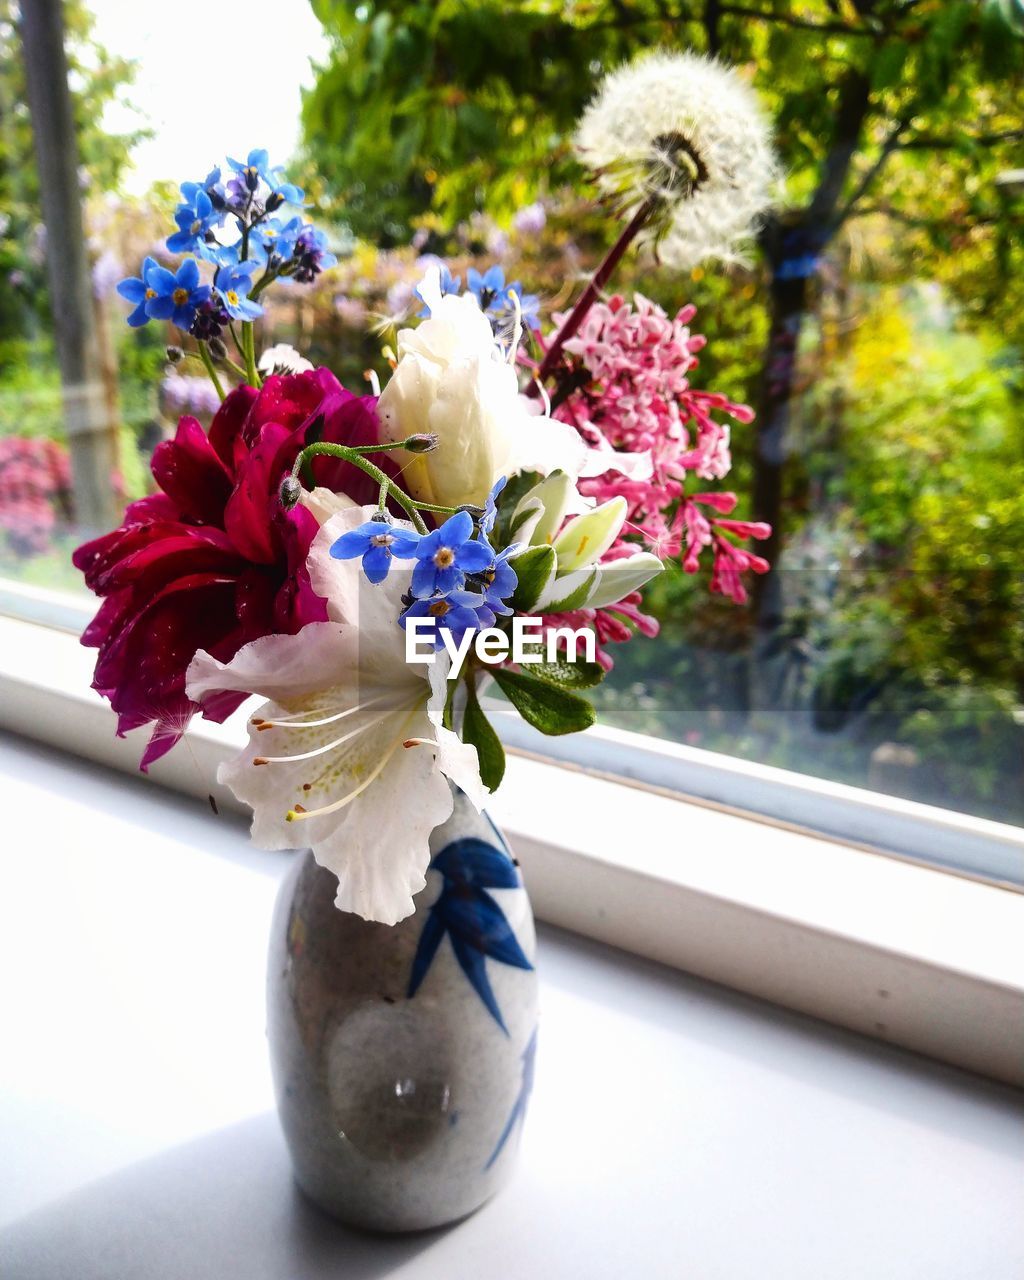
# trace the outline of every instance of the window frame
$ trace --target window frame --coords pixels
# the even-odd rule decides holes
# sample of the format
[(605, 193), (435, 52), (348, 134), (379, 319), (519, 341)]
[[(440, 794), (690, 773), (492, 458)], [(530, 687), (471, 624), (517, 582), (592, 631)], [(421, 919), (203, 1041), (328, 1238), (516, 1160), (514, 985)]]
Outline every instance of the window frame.
[[(591, 732), (590, 764), (542, 756), (503, 722), (509, 757), (506, 779), (489, 808), (520, 856), (537, 916), (552, 924), (767, 1000), (1008, 1083), (1024, 1086), (1024, 894), (1009, 887), (833, 838), (683, 790), (700, 782), (702, 761), (618, 731)], [(126, 772), (136, 771), (144, 733), (117, 739), (111, 709), (89, 687), (93, 655), (77, 643), (83, 602), (70, 595), (0, 583), (0, 727)], [(216, 782), (217, 767), (242, 743), (245, 725), (238, 719), (219, 727), (200, 720), (188, 732), (187, 750), (174, 751), (153, 766), (148, 780), (244, 814), (246, 808)], [(668, 786), (648, 783), (629, 771), (650, 761), (679, 765)], [(763, 768), (728, 759), (741, 783), (745, 772), (763, 786)], [(732, 775), (724, 767), (705, 775), (721, 790)], [(612, 776), (606, 766), (622, 763), (622, 776)], [(1024, 832), (1016, 837), (1024, 861)], [(785, 777), (768, 778), (779, 789)]]

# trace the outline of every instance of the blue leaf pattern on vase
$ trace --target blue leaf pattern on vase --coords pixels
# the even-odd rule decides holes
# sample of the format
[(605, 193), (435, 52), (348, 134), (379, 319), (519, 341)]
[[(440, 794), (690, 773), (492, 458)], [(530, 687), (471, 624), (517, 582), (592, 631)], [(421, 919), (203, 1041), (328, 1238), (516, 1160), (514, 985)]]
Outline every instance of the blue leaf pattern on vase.
[(445, 935), (449, 936), (456, 959), (475, 990), (502, 1030), (508, 1033), (487, 975), (486, 958), (527, 970), (532, 968), (502, 910), (487, 889), (520, 888), (520, 882), (515, 866), (506, 854), (474, 836), (452, 841), (432, 860), (430, 867), (443, 875), (443, 887), (425, 922), (413, 962), (407, 997), (413, 997), (421, 984)]
[(528, 1102), (533, 1089), (537, 1040), (537, 1028), (535, 1028), (522, 1055), (523, 1070), (520, 1090), (504, 1128), (485, 1167), (485, 1171), (490, 1169), (497, 1159), (516, 1125), (523, 1120)]

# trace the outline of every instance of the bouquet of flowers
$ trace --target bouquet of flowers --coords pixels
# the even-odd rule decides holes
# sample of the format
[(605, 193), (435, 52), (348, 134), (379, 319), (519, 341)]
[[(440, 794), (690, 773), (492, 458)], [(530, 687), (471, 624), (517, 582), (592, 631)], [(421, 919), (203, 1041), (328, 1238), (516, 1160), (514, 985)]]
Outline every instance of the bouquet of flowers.
[(585, 695), (613, 664), (609, 646), (658, 629), (642, 608), (642, 589), (669, 559), (694, 573), (709, 553), (712, 590), (743, 600), (742, 573), (767, 567), (745, 544), (768, 534), (767, 526), (730, 519), (736, 495), (708, 487), (729, 472), (729, 421), (750, 422), (750, 409), (690, 384), (703, 339), (691, 331), (692, 307), (670, 316), (647, 299), (606, 296), (605, 285), (632, 240), (652, 241), (667, 263), (732, 256), (766, 202), (773, 167), (767, 133), (751, 97), (735, 74), (702, 59), (657, 54), (611, 76), (581, 122), (576, 144), (602, 191), (622, 212), (624, 230), (573, 308), (545, 332), (537, 302), (496, 268), (468, 273), (465, 291), (440, 260), (425, 261), (415, 317), (383, 354), (392, 368), (384, 389), (357, 395), (286, 347), (257, 354), (256, 332), (269, 287), (302, 287), (335, 263), (325, 235), (303, 219), (303, 194), (258, 149), (183, 185), (167, 252), (184, 256), (175, 268), (150, 257), (118, 290), (132, 304), (129, 325), (168, 321), (187, 336), (168, 352), (172, 363), (201, 362), (219, 402), (208, 431), (188, 415), (151, 458), (157, 492), (129, 505), (121, 527), (80, 547), (74, 561), (103, 602), (82, 641), (99, 649), (94, 686), (117, 711), (119, 733), (152, 723), (143, 769), (175, 745), (195, 712), (220, 722), (254, 694), (266, 701), (249, 720), (249, 745), (221, 777), (254, 810), (253, 838), (267, 848), (310, 848), (338, 878), (337, 907), (389, 924), (408, 916), (426, 879), (429, 834), (451, 814), (455, 785), (479, 808), (503, 779), (504, 753), (479, 697), (490, 679), (528, 722), (548, 735), (583, 730), (595, 719)]

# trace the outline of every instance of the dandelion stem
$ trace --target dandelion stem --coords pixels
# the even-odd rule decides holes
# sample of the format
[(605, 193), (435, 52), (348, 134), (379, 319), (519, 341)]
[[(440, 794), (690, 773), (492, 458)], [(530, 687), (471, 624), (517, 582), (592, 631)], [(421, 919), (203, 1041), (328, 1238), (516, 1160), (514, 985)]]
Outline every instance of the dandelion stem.
[(584, 319), (630, 245), (647, 224), (659, 203), (657, 197), (649, 197), (638, 209), (612, 246), (595, 272), (586, 288), (555, 336), (546, 352), (535, 379), (526, 387), (524, 395), (536, 397), (540, 391), (539, 384), (552, 375), (558, 367), (564, 346), (578, 331)]

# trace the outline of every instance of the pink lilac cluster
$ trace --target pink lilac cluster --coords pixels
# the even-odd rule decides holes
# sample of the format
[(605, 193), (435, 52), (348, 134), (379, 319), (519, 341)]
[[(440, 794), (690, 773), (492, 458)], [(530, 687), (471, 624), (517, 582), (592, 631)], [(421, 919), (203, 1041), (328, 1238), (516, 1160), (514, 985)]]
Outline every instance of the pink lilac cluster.
[(706, 549), (712, 554), (710, 590), (742, 603), (748, 598), (742, 577), (744, 571), (767, 572), (768, 561), (738, 543), (768, 537), (771, 529), (764, 523), (729, 519), (737, 501), (735, 493), (693, 488), (693, 482), (720, 481), (731, 468), (730, 428), (713, 415), (724, 415), (744, 424), (753, 421), (753, 410), (720, 394), (695, 389), (688, 378), (707, 339), (688, 329), (696, 309), (687, 305), (671, 320), (663, 309), (638, 293), (630, 305), (619, 295), (592, 307), (577, 334), (564, 345), (588, 377), (559, 404), (553, 416), (576, 427), (592, 447), (638, 453), (650, 451), (653, 474), (646, 480), (627, 479), (614, 472), (580, 482), (581, 491), (600, 502), (622, 493), (630, 504), (623, 536), (639, 536), (663, 559), (681, 558), (684, 571), (695, 574)]
[[(641, 611), (642, 594), (637, 589), (613, 605), (599, 608), (585, 608), (541, 617), (542, 624), (549, 629), (593, 629), (595, 636), (595, 654), (597, 661), (605, 671), (611, 670), (614, 663), (606, 648), (608, 644), (626, 642), (637, 632), (652, 638), (659, 633), (658, 621)], [(559, 638), (559, 648), (567, 648), (567, 643)]]
[(69, 458), (64, 447), (51, 440), (14, 437), (0, 440), (0, 528), (10, 549), (18, 556), (26, 557), (47, 552), (60, 516), (69, 517), (71, 482)]

